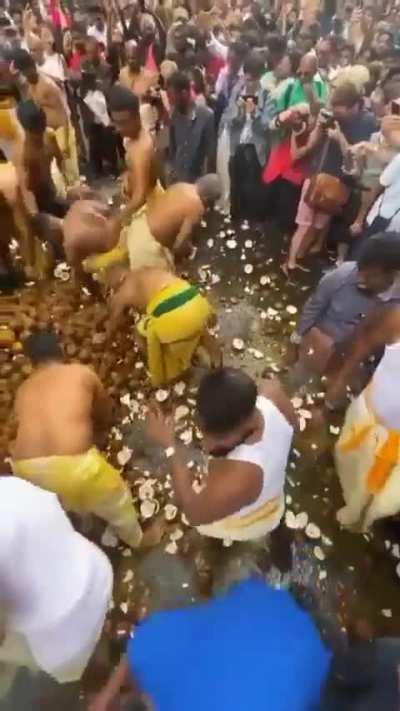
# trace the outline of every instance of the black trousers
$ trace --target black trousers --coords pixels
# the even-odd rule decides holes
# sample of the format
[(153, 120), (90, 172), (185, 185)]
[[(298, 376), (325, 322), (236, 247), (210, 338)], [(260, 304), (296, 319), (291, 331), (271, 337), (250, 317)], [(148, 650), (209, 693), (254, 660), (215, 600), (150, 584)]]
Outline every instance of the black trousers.
[(97, 177), (105, 173), (105, 164), (108, 164), (110, 172), (117, 177), (119, 171), (118, 168), (118, 137), (112, 126), (106, 127), (101, 124), (91, 123), (86, 128), (87, 136), (89, 144), (89, 161), (91, 170)]
[(244, 219), (261, 221), (265, 219), (266, 213), (266, 189), (262, 181), (262, 167), (259, 162), (255, 148), (251, 143), (238, 146), (234, 155), (229, 162), (229, 169), (231, 184), (231, 212), (233, 219)]
[(302, 189), (302, 185), (295, 184), (283, 178), (279, 177), (271, 183), (266, 186), (266, 208), (267, 216), (275, 220), (281, 232), (285, 234), (292, 232), (295, 227), (295, 222)]

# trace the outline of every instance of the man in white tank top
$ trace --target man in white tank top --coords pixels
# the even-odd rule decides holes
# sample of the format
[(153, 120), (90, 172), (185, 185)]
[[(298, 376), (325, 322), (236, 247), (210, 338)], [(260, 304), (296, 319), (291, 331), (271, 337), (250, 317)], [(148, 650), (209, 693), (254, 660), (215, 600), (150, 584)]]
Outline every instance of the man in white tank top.
[(99, 548), (75, 531), (55, 495), (17, 477), (0, 475), (0, 666), (6, 665), (9, 678), (19, 665), (44, 671), (61, 683), (72, 682), (80, 679), (100, 638), (112, 592), (113, 576), (110, 562)]
[(399, 398), (400, 372), (400, 306), (391, 305), (367, 319), (359, 331), (340, 370), (334, 375), (326, 396), (328, 402), (334, 402), (342, 396), (353, 372), (367, 357), (383, 348), (384, 354), (368, 386), (349, 406), (341, 434), (336, 446), (336, 463), (346, 505), (336, 516), (342, 525), (355, 527), (359, 530), (367, 530), (376, 519), (397, 514), (400, 510), (400, 402)]
[(296, 417), (290, 401), (277, 383), (264, 381), (258, 390), (256, 383), (243, 371), (230, 368), (221, 368), (205, 376), (198, 391), (197, 408), (200, 425), (204, 433), (203, 445), (206, 452), (213, 458), (209, 463), (207, 479), (200, 493), (194, 492), (189, 471), (174, 446), (173, 420), (166, 418), (157, 408), (151, 411), (148, 418), (148, 432), (152, 439), (164, 447), (171, 462), (171, 471), (176, 499), (189, 521), (202, 534), (218, 538), (236, 540), (252, 540), (260, 538), (277, 527), (284, 511), (284, 488), (286, 468)]

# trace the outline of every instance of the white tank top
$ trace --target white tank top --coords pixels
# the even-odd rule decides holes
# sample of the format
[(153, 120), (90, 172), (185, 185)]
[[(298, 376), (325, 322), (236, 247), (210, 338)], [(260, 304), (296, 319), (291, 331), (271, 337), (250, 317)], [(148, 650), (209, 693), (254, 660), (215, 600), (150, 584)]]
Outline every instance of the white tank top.
[(251, 444), (241, 444), (229, 453), (227, 459), (252, 463), (261, 468), (263, 475), (262, 489), (256, 501), (238, 511), (238, 515), (246, 515), (266, 504), (270, 500), (282, 496), (284, 487), (286, 470), (293, 434), (293, 429), (284, 416), (272, 401), (261, 395), (257, 399), (256, 405), (264, 420), (264, 430), (260, 440)]
[(400, 383), (400, 341), (394, 344), (386, 346), (384, 354), (372, 378), (370, 400), (372, 406), (379, 420), (387, 427), (400, 432), (400, 401), (397, 388)]
[(7, 631), (16, 631), (24, 635), (38, 664), (49, 673), (71, 660), (90, 643), (97, 630), (101, 628), (110, 598), (113, 578), (111, 565), (101, 550), (74, 530), (56, 496), (14, 476), (0, 477), (0, 607), (4, 612)]

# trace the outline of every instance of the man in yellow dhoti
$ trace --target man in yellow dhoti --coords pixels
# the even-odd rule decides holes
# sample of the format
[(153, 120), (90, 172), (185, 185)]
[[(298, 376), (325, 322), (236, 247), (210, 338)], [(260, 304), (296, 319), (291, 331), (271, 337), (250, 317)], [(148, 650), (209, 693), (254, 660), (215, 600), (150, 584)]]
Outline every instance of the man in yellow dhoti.
[(229, 368), (221, 368), (207, 375), (200, 384), (197, 400), (197, 413), (204, 436), (203, 448), (212, 458), (202, 491), (196, 493), (192, 487), (191, 475), (175, 448), (173, 419), (168, 419), (157, 409), (153, 408), (148, 417), (148, 433), (153, 440), (165, 448), (166, 455), (171, 461), (171, 471), (175, 497), (189, 521), (202, 534), (212, 537), (239, 541), (260, 539), (278, 526), (284, 511), (284, 492), (285, 474), (296, 418), (291, 402), (277, 383), (264, 381), (259, 389), (254, 381), (242, 371)]
[(97, 435), (111, 424), (111, 404), (96, 374), (89, 368), (77, 363), (63, 364), (63, 354), (53, 331), (39, 331), (28, 338), (25, 344), (25, 350), (37, 367), (33, 373), (20, 387), (16, 395), (15, 410), (18, 427), (16, 440), (12, 449), (12, 466), (14, 474), (56, 494), (66, 509), (79, 513), (92, 513), (107, 521), (114, 529), (116, 534), (128, 545), (135, 547), (141, 543), (142, 533), (134, 507), (130, 490), (118, 471), (109, 464), (94, 444)]
[(353, 526), (366, 531), (376, 519), (392, 515), (400, 511), (400, 404), (397, 387), (400, 382), (400, 306), (390, 306), (369, 318), (358, 334), (342, 367), (336, 375), (333, 383), (327, 391), (327, 399), (333, 401), (342, 395), (353, 372), (367, 357), (385, 347), (385, 352), (368, 386), (349, 406), (342, 431), (336, 447), (336, 463), (346, 505), (337, 514), (338, 521), (346, 526)]
[(20, 52), (14, 66), (26, 77), (28, 84), (28, 95), (45, 113), (48, 127), (54, 129), (56, 140), (63, 159), (62, 172), (68, 188), (79, 184), (80, 180), (76, 140), (75, 132), (68, 113), (68, 108), (61, 90), (53, 80), (39, 72), (33, 59), (30, 54)]
[(207, 300), (200, 294), (196, 287), (177, 277), (171, 272), (158, 268), (143, 268), (136, 270), (119, 270), (114, 272), (114, 278), (119, 286), (111, 300), (110, 312), (109, 331), (113, 331), (119, 323), (125, 309), (131, 306), (144, 316), (138, 325), (138, 333), (145, 341), (151, 381), (154, 386), (165, 384), (181, 376), (190, 367), (193, 355), (201, 343), (208, 352), (212, 361), (220, 359), (220, 352), (213, 338), (206, 332), (213, 315), (213, 311)]

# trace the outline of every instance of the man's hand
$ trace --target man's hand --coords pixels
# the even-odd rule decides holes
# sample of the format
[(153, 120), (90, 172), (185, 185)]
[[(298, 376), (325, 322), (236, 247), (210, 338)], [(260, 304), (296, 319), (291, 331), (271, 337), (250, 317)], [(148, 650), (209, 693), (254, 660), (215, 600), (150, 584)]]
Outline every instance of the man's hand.
[(341, 402), (342, 402), (346, 393), (346, 382), (339, 378), (329, 384), (326, 392), (325, 399), (325, 404), (328, 409), (333, 409)]
[(245, 104), (245, 109), (247, 114), (251, 114), (255, 112), (256, 108), (256, 105), (253, 99), (251, 98), (247, 98)]
[(350, 227), (349, 229), (350, 233), (353, 237), (357, 237), (361, 235), (363, 230), (363, 222), (361, 221), (356, 220)]
[(146, 431), (148, 436), (157, 444), (161, 446), (165, 449), (174, 445), (174, 425), (172, 417), (167, 417), (155, 403), (152, 403), (150, 407), (146, 420)]
[(112, 707), (112, 703), (109, 697), (108, 693), (101, 692), (95, 696), (89, 703), (88, 707), (88, 711), (111, 711), (116, 708), (114, 704)]
[(340, 130), (340, 129), (337, 125), (333, 128), (328, 128), (327, 132), (330, 139), (337, 142), (338, 143), (340, 143), (343, 134)]

